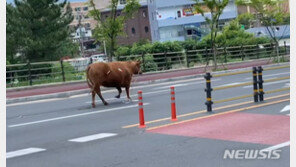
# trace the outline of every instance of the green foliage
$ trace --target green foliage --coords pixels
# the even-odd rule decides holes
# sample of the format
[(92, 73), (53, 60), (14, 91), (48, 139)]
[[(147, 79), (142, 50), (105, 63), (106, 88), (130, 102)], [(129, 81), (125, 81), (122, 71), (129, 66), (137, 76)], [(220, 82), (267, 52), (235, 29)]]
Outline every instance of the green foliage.
[[(228, 25), (223, 28), (222, 32), (217, 35), (216, 42), (217, 46), (220, 47), (238, 46), (245, 45), (254, 45), (258, 44), (267, 43), (269, 42), (269, 39), (265, 37), (256, 38), (253, 34), (249, 33), (244, 30), (240, 28), (240, 26), (236, 20), (232, 20)], [(204, 37), (201, 42), (202, 45), (210, 46), (210, 35)]]
[(153, 55), (149, 54), (148, 54), (146, 55), (145, 56), (145, 72), (152, 71), (157, 71), (157, 65), (153, 59)]
[(255, 18), (253, 14), (249, 13), (245, 13), (241, 14), (236, 18), (237, 20), (240, 25), (244, 25), (245, 29), (249, 29), (251, 27), (252, 23), (253, 22)]
[[(228, 4), (229, 2), (229, 0), (218, 0), (220, 1), (214, 0), (203, 0), (202, 3), (198, 0), (193, 0), (197, 3), (194, 6), (195, 10), (202, 15), (208, 24), (210, 29), (210, 41), (211, 47), (213, 51), (214, 65), (215, 66), (214, 69), (218, 68), (217, 67), (216, 52), (216, 40), (217, 34), (219, 30), (219, 19), (224, 9)], [(205, 13), (210, 12), (210, 17), (206, 16)]]
[(182, 43), (178, 41), (174, 41), (174, 42), (169, 41), (167, 42), (162, 42), (164, 43), (158, 42), (156, 42), (152, 44), (151, 51), (150, 53), (156, 53), (173, 52), (177, 52), (182, 50), (183, 49), (182, 44)]
[(137, 11), (140, 6), (138, 0), (127, 0), (127, 2), (125, 6), (121, 12), (119, 16), (118, 13), (117, 7), (118, 7), (119, 0), (111, 0), (110, 11), (107, 18), (101, 18), (101, 10), (97, 9), (93, 1), (94, 0), (90, 0), (89, 5), (89, 6), (94, 9), (90, 11), (89, 14), (92, 17), (98, 22), (94, 30), (93, 36), (97, 41), (104, 42), (105, 40), (106, 44), (107, 53), (109, 56), (109, 61), (111, 61), (114, 56), (117, 48), (117, 37), (120, 36), (124, 36), (125, 34), (123, 30), (124, 30), (124, 26), (127, 19), (131, 18), (136, 11)]
[[(8, 13), (13, 13), (8, 21), (6, 25), (10, 28), (7, 31), (9, 38), (7, 42), (9, 45), (10, 57), (16, 53), (20, 53), (26, 57), (23, 60), (28, 60), (32, 62), (37, 61), (57, 60), (60, 57), (64, 55), (62, 47), (67, 40), (70, 34), (68, 25), (73, 21), (72, 11), (69, 4), (66, 0), (62, 2), (58, 2), (58, 0), (49, 0), (45, 1), (35, 0), (15, 0), (15, 6), (7, 5)], [(16, 48), (11, 47), (11, 41), (16, 41)], [(65, 8), (64, 12), (61, 11)]]
[(19, 34), (21, 32), (19, 23), (17, 19), (16, 20), (17, 16), (16, 9), (10, 4), (6, 4), (6, 58), (8, 62), (14, 64), (19, 62), (19, 59), (15, 56), (19, 50), (20, 45)]
[(152, 47), (152, 44), (148, 43), (144, 44), (140, 42), (141, 43), (134, 43), (131, 48), (131, 54), (136, 55), (141, 55), (147, 53), (149, 53)]
[(272, 37), (275, 42), (278, 43), (278, 39), (276, 39), (275, 35), (275, 31), (276, 31), (274, 26), (279, 25), (286, 24), (288, 23), (289, 13), (286, 13), (283, 8), (282, 5), (285, 1), (285, 0), (242, 0), (236, 0), (236, 4), (241, 5), (247, 5), (253, 7), (259, 15), (260, 16), (256, 18), (260, 20), (260, 21), (268, 30), (270, 37)]
[(130, 47), (126, 46), (122, 46), (120, 47), (116, 50), (115, 54), (117, 57), (120, 56), (130, 55), (131, 53), (131, 51)]

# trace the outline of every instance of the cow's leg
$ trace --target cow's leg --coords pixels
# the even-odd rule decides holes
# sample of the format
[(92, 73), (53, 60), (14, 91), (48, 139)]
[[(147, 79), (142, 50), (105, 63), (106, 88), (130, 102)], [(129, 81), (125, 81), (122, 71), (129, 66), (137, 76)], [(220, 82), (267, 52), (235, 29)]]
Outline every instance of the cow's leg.
[(122, 91), (121, 87), (116, 87), (119, 93), (116, 97), (115, 95), (115, 98), (120, 98), (120, 96), (122, 92)]
[(127, 97), (129, 101), (132, 101), (132, 98), (131, 100), (129, 92), (130, 86), (127, 86), (125, 87), (126, 91)]
[(100, 86), (101, 85), (96, 85), (95, 90), (97, 94), (100, 98), (102, 101), (104, 105), (108, 105), (108, 104), (104, 99), (101, 93)]
[(92, 107), (95, 108), (95, 96), (96, 94), (94, 90), (92, 92)]

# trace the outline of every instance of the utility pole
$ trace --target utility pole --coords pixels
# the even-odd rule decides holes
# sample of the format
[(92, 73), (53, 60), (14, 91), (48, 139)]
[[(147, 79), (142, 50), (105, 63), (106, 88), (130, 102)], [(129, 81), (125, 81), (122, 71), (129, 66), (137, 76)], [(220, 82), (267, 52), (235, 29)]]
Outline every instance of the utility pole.
[(81, 53), (81, 57), (85, 56), (84, 55), (84, 48), (83, 44), (84, 32), (82, 35), (82, 29), (81, 31), (82, 26), (81, 23), (82, 15), (80, 11), (79, 13), (79, 20), (78, 24), (79, 30), (79, 37), (80, 45)]

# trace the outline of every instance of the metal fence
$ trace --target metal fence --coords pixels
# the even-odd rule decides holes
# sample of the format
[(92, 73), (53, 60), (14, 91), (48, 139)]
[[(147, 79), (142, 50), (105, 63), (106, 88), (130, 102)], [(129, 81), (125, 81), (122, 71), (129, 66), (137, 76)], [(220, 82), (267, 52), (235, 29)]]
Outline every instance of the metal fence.
[[(64, 82), (78, 80), (85, 80), (85, 70), (88, 65), (92, 63), (91, 59), (77, 59), (75, 60), (70, 60), (46, 62), (31, 63), (7, 65), (6, 68), (6, 88), (10, 87), (25, 86), (57, 82)], [(213, 52), (208, 48), (204, 48), (204, 49), (175, 52), (153, 53), (138, 55), (132, 55), (118, 56), (117, 61), (136, 60), (142, 60), (142, 69), (144, 72), (148, 72), (168, 70), (184, 68), (192, 68), (202, 66), (206, 64), (213, 65)], [(270, 58), (270, 60), (276, 60), (276, 52), (275, 45), (268, 43), (269, 44), (239, 46), (219, 48), (217, 50), (217, 61), (218, 65), (226, 65), (232, 62), (241, 62), (247, 60)], [(280, 47), (280, 55), (289, 55), (290, 47), (286, 45)]]

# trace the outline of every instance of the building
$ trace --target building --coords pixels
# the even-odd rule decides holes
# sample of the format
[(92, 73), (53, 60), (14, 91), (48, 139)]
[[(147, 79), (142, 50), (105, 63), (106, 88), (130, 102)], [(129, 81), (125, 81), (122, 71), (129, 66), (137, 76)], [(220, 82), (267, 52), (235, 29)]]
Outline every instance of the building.
[[(183, 41), (190, 38), (199, 39), (206, 34), (209, 33), (205, 20), (201, 14), (197, 13), (193, 10), (193, 6), (195, 2), (191, 0), (148, 0), (148, 7), (149, 11), (150, 25), (152, 41)], [(220, 18), (219, 26), (222, 27), (229, 21), (237, 17), (237, 8), (235, 4), (234, 0), (230, 0), (229, 3), (224, 10)]]
[(73, 21), (70, 24), (70, 28), (72, 31), (71, 35), (74, 40), (80, 43), (80, 49), (82, 53), (82, 57), (83, 56), (91, 54), (90, 52), (95, 52), (98, 46), (94, 44), (95, 40), (92, 37), (92, 31), (95, 27), (97, 23), (93, 18), (88, 16), (89, 9), (90, 10), (91, 10), (89, 6), (84, 2), (73, 2), (69, 4), (72, 9), (72, 13), (74, 17)]
[[(238, 5), (237, 7), (238, 11), (238, 15), (242, 14), (247, 13), (253, 14), (255, 17), (256, 18), (260, 16), (258, 15), (256, 10), (253, 8), (247, 5)], [(290, 13), (289, 6), (289, 2), (288, 0), (284, 0), (284, 2), (280, 4), (278, 4), (282, 10), (282, 11), (286, 13)], [(251, 27), (260, 27), (263, 25), (261, 24), (259, 19), (255, 19), (255, 20), (251, 25)]]
[[(130, 45), (136, 42), (138, 42), (142, 40), (147, 40), (151, 41), (151, 32), (149, 20), (149, 13), (147, 4), (147, 0), (140, 0), (139, 2), (141, 6), (137, 12), (135, 13), (133, 17), (127, 20), (125, 24), (124, 31), (126, 35), (118, 37), (118, 44), (121, 45)], [(117, 15), (120, 15), (126, 3), (126, 0), (120, 0), (118, 6), (118, 11)], [(107, 18), (110, 14), (110, 9), (106, 8), (101, 10), (101, 14), (103, 19)], [(101, 0), (97, 0), (96, 2), (97, 2)]]
[(257, 27), (251, 28), (246, 30), (247, 32), (252, 33), (257, 37), (267, 37), (271, 38), (276, 37), (274, 38), (280, 39), (279, 42), (280, 45), (282, 45), (284, 44), (284, 40), (289, 46), (290, 42), (290, 25), (281, 25), (279, 26), (275, 26), (273, 27), (273, 31), (269, 29), (273, 35), (271, 36), (266, 27)]
[(81, 25), (87, 29), (88, 30), (94, 29), (94, 28), (96, 25), (96, 21), (92, 18), (88, 16), (89, 9), (90, 10), (91, 10), (89, 6), (85, 3), (87, 2), (71, 2), (70, 5), (72, 9), (72, 13), (74, 17), (74, 18), (71, 24), (70, 22), (70, 27), (75, 29), (75, 30), (77, 29), (79, 24), (79, 19), (81, 24)]

